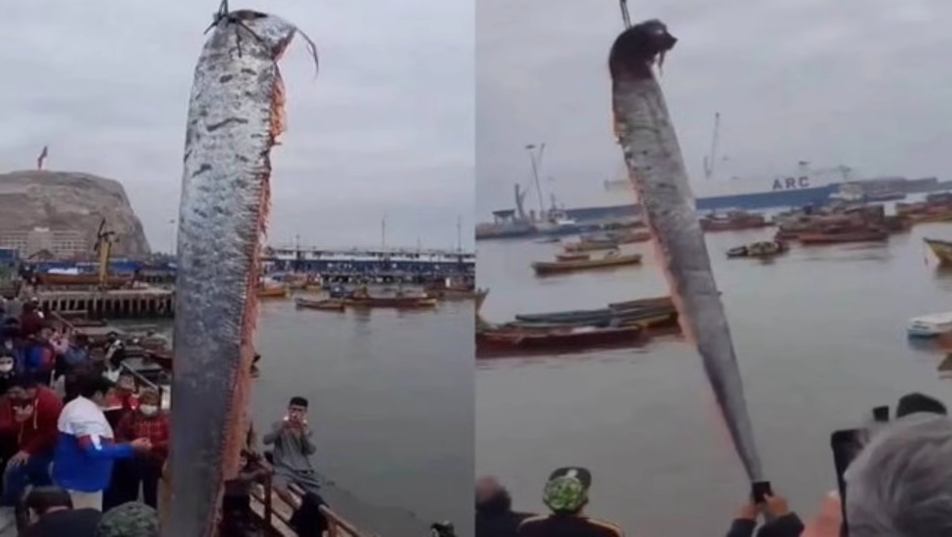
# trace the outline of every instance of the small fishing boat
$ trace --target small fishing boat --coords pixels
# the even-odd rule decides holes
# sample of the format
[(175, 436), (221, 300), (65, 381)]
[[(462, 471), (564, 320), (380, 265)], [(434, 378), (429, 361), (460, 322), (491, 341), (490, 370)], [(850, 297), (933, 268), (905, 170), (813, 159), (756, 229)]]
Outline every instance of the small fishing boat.
[(502, 328), (476, 331), (476, 359), (522, 356), (536, 354), (568, 354), (603, 348), (627, 347), (636, 346), (645, 341), (645, 330), (640, 324), (622, 327), (610, 328), (576, 327), (542, 331), (532, 331)]
[(624, 230), (622, 231), (615, 231), (607, 232), (606, 235), (608, 239), (613, 241), (617, 244), (632, 244), (646, 242), (651, 240), (652, 236), (649, 231), (641, 230)]
[(571, 253), (578, 252), (584, 252), (608, 250), (618, 249), (619, 243), (612, 239), (608, 238), (589, 239), (583, 238), (576, 242), (563, 244), (563, 249), (567, 252)]
[(908, 322), (907, 331), (908, 336), (912, 338), (934, 338), (948, 333), (952, 333), (952, 312), (945, 312), (915, 317)]
[(820, 232), (810, 233), (801, 233), (798, 237), (801, 244), (808, 245), (836, 244), (841, 243), (864, 242), (873, 242), (886, 241), (889, 237), (889, 233), (884, 230), (876, 228), (870, 228), (868, 229), (833, 229)]
[(574, 261), (587, 260), (591, 258), (590, 254), (578, 253), (562, 253), (555, 256), (557, 261)]
[(772, 258), (788, 251), (788, 247), (786, 241), (775, 240), (770, 241), (760, 241), (730, 249), (727, 253), (727, 258), (758, 258), (763, 259)]
[(937, 239), (923, 238), (924, 241), (939, 261), (939, 265), (948, 267), (952, 265), (952, 242)]
[(423, 309), (432, 308), (437, 305), (437, 300), (425, 295), (408, 294), (402, 291), (398, 291), (392, 296), (371, 296), (366, 285), (360, 287), (348, 296), (343, 299), (345, 305), (356, 308), (382, 308), (405, 309)]
[(286, 285), (280, 284), (267, 284), (259, 287), (257, 294), (258, 298), (286, 298), (289, 294), (289, 289)]
[(345, 311), (345, 304), (343, 300), (337, 299), (328, 299), (314, 300), (302, 298), (296, 298), (295, 303), (296, 307), (302, 309), (308, 309), (340, 312)]
[(624, 302), (614, 303), (605, 308), (526, 314), (518, 314), (514, 316), (517, 321), (529, 323), (565, 323), (588, 322), (598, 322), (608, 318), (629, 314), (633, 315), (642, 312), (651, 312), (661, 310), (673, 310), (674, 306), (669, 297), (661, 297), (657, 298), (641, 299)]
[(701, 230), (708, 232), (727, 231), (751, 229), (757, 229), (774, 225), (762, 215), (743, 211), (731, 211), (725, 215), (711, 214), (700, 219)]
[(589, 259), (566, 261), (544, 262), (535, 262), (531, 265), (537, 276), (543, 276), (598, 269), (603, 269), (636, 265), (640, 264), (643, 257), (639, 254), (620, 255), (616, 250), (598, 259)]

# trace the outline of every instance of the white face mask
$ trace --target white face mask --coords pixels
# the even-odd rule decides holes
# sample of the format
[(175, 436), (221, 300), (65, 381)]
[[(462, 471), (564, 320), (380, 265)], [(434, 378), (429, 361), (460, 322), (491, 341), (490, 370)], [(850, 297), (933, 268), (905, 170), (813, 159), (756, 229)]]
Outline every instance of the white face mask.
[(152, 416), (156, 414), (158, 410), (157, 406), (153, 405), (139, 405), (139, 409), (142, 414), (146, 416)]
[(6, 373), (11, 371), (15, 368), (13, 364), (0, 364), (0, 373)]

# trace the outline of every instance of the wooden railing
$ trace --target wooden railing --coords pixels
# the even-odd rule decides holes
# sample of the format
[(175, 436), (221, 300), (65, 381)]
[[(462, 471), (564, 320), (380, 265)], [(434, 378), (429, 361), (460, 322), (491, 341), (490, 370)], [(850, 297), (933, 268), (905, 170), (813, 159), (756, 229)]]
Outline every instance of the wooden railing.
[[(305, 492), (295, 484), (291, 484), (289, 490), (297, 505), (290, 505), (274, 492), (271, 481), (272, 467), (263, 459), (259, 462), (267, 471), (267, 476), (264, 482), (252, 495), (252, 508), (262, 520), (265, 526), (272, 529), (276, 534), (290, 537), (297, 536), (289, 524), (293, 512), (300, 505)], [(326, 506), (322, 506), (320, 510), (328, 524), (327, 537), (375, 537), (360, 531), (354, 525)]]

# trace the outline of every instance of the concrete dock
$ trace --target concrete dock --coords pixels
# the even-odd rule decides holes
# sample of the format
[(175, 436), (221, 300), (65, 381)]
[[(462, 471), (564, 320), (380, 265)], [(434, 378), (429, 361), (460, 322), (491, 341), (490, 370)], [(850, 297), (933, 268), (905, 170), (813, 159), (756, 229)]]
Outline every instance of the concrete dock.
[(161, 289), (124, 289), (110, 291), (88, 290), (40, 290), (36, 294), (41, 306), (55, 312), (67, 314), (83, 314), (89, 318), (98, 319), (171, 318), (174, 313), (174, 291)]

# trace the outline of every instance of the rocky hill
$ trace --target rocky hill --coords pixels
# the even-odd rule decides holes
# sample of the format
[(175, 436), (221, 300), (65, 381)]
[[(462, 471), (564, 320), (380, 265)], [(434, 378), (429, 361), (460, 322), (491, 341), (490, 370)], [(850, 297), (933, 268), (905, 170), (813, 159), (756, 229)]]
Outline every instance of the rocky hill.
[(149, 254), (150, 250), (142, 225), (132, 208), (122, 185), (117, 181), (83, 173), (30, 170), (0, 174), (0, 231), (29, 230), (38, 227), (79, 230), (89, 238), (89, 244), (93, 244), (101, 221), (106, 217), (108, 229), (116, 233), (117, 239), (113, 251), (116, 256)]

